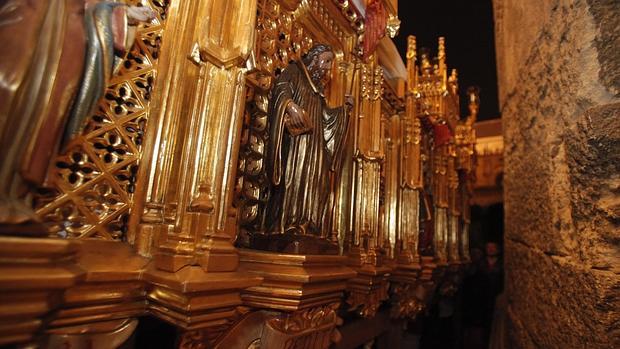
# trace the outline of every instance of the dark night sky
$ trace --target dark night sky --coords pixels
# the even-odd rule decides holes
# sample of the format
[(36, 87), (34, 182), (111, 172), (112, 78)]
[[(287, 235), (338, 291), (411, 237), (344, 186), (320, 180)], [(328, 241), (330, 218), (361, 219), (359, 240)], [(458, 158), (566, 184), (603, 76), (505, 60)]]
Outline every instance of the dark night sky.
[(486, 120), (499, 117), (494, 39), (492, 0), (445, 0), (425, 1), (399, 0), (399, 16), (401, 23), (399, 35), (394, 39), (404, 61), (408, 35), (416, 35), (418, 50), (422, 47), (430, 48), (432, 56), (436, 55), (438, 37), (442, 36), (446, 37), (446, 52), (448, 69), (456, 68), (459, 76), (459, 85), (461, 93), (461, 107), (463, 115), (467, 115), (464, 94), (468, 86), (476, 85), (480, 87), (481, 106), (478, 120)]

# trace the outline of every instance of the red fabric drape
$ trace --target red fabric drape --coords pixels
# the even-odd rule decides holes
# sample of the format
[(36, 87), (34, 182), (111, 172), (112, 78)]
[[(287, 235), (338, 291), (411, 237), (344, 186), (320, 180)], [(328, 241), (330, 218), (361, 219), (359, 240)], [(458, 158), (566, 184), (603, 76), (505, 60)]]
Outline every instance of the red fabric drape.
[(363, 42), (363, 59), (366, 60), (375, 50), (379, 42), (385, 35), (385, 31), (387, 23), (387, 13), (383, 4), (382, 0), (370, 0), (366, 9), (365, 30)]
[(434, 134), (434, 142), (436, 146), (439, 146), (445, 144), (449, 142), (451, 137), (451, 132), (448, 126), (444, 124), (435, 124), (434, 126), (433, 124)]

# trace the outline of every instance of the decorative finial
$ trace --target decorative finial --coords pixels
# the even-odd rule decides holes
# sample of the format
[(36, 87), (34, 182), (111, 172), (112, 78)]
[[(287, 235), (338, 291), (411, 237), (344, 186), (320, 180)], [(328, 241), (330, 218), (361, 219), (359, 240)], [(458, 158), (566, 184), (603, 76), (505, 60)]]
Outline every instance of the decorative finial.
[(477, 115), (479, 111), (480, 99), (479, 95), (480, 91), (479, 87), (475, 86), (471, 86), (467, 89), (468, 101), (468, 106), (470, 114), (469, 119), (470, 117), (473, 121), (471, 122), (475, 122)]
[(417, 51), (416, 50), (416, 37), (412, 35), (408, 36), (408, 44), (407, 53), (406, 57), (408, 61), (413, 60), (415, 63)]
[(420, 68), (423, 75), (430, 75), (432, 70), (432, 66), (431, 61), (429, 55), (429, 51), (428, 49), (424, 47), (420, 49)]
[(390, 38), (394, 38), (398, 33), (400, 26), (401, 22), (398, 17), (393, 15), (394, 14), (390, 14), (386, 25), (386, 31), (388, 35)]
[(445, 57), (445, 38), (443, 37), (439, 37), (438, 44), (438, 56), (439, 64), (440, 64), (444, 63)]
[(445, 61), (446, 57), (445, 48), (445, 37), (439, 37), (438, 44), (438, 73), (442, 78), (442, 91), (447, 91), (447, 69)]
[(451, 93), (454, 95), (458, 95), (458, 78), (457, 69), (452, 69), (451, 72), (449, 79), (448, 77), (448, 82), (450, 86), (451, 90)]
[(197, 197), (191, 202), (190, 207), (193, 210), (206, 213), (212, 213), (215, 207), (214, 202), (214, 196), (212, 192), (211, 184), (208, 182), (202, 182), (198, 189), (199, 193)]

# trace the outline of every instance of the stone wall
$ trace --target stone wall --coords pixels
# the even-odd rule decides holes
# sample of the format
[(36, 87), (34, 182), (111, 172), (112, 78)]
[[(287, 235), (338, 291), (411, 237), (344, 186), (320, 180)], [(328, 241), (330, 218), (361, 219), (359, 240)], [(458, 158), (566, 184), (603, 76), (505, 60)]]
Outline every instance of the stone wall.
[(620, 1), (536, 0), (494, 0), (500, 102), (504, 128), (504, 146), (505, 253), (508, 342), (514, 348), (620, 348)]

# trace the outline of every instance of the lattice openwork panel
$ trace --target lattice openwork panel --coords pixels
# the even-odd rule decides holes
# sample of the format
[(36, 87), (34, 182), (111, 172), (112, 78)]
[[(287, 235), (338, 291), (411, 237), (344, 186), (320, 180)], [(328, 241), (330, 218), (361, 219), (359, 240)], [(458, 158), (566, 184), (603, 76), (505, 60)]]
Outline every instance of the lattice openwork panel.
[(157, 71), (157, 62), (165, 24), (169, 0), (128, 0), (124, 3), (139, 6), (148, 6), (154, 10), (157, 17), (151, 23), (141, 24), (138, 28), (134, 45), (116, 71), (82, 135), (71, 142), (66, 152), (56, 158), (50, 175), (52, 188), (41, 189), (35, 199), (35, 211), (49, 226), (51, 236), (65, 238), (97, 238), (109, 240), (124, 240), (126, 232), (138, 168), (149, 112), (149, 104)]

